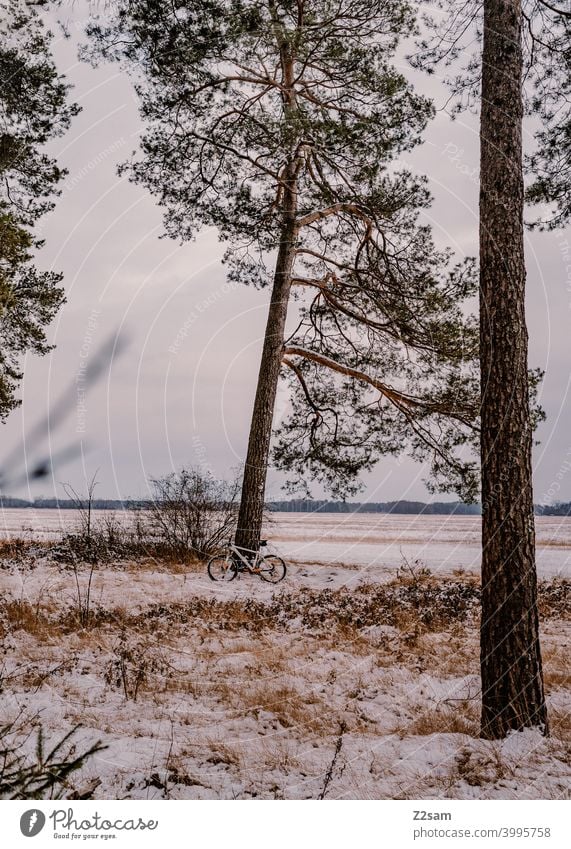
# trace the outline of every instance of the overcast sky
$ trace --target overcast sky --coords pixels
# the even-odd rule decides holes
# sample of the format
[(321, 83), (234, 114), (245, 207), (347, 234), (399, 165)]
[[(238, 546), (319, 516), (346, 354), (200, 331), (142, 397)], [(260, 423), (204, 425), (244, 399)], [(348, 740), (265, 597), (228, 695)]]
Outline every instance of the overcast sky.
[[(136, 148), (140, 129), (136, 100), (128, 77), (114, 65), (95, 69), (77, 61), (77, 33), (69, 41), (56, 34), (56, 59), (74, 88), (74, 98), (83, 107), (70, 132), (52, 148), (69, 173), (56, 209), (40, 225), (46, 241), (39, 265), (64, 271), (67, 302), (49, 331), (57, 349), (45, 358), (28, 357), (21, 394), (23, 402), (4, 427), (3, 451), (16, 453), (20, 466), (74, 444), (82, 448), (82, 456), (69, 464), (56, 463), (53, 478), (13, 492), (22, 496), (62, 494), (60, 482), (69, 481), (78, 489), (97, 471), (100, 497), (144, 496), (148, 479), (187, 465), (199, 465), (224, 478), (243, 462), (269, 293), (227, 285), (220, 259), (223, 250), (214, 231), (203, 231), (195, 243), (182, 245), (161, 238), (161, 215), (150, 195), (117, 176), (116, 167)], [(540, 444), (535, 450), (535, 502), (571, 501), (571, 403), (569, 391), (571, 341), (571, 234), (561, 233), (527, 234), (529, 363), (547, 370), (540, 397), (548, 418), (539, 431)], [(450, 244), (460, 257), (477, 253), (478, 142), (476, 116), (465, 115), (453, 122), (442, 111), (430, 126), (424, 145), (410, 157), (417, 171), (428, 174), (435, 200), (429, 215), (439, 245)], [(372, 500), (427, 499), (423, 468), (404, 458), (384, 460), (365, 480), (364, 498)], [(121, 328), (129, 345), (85, 399), (82, 395), (84, 367), (111, 333)], [(65, 422), (39, 445), (25, 437), (63, 390), (75, 384), (77, 401)], [(280, 497), (280, 475), (270, 471), (268, 496)], [(432, 78), (430, 91), (439, 106), (445, 101), (445, 89)], [(275, 416), (283, 415), (288, 399), (281, 393)], [(71, 29), (82, 25), (81, 7), (77, 7)], [(427, 79), (418, 82), (426, 92)]]

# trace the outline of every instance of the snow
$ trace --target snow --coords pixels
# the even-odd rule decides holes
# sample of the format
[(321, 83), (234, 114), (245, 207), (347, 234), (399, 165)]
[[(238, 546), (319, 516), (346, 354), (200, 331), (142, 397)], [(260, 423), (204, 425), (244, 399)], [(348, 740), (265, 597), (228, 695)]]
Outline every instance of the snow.
[[(371, 579), (378, 580), (402, 561), (404, 555), (410, 562), (420, 558), (433, 572), (445, 574), (458, 569), (478, 573), (480, 558), (480, 517), (379, 514), (314, 514), (272, 513), (264, 532), (276, 551), (288, 559), (310, 564), (341, 564), (345, 567), (357, 567), (364, 578), (365, 571)], [(75, 510), (29, 509), (3, 509), (0, 513), (0, 535), (49, 540), (59, 538), (62, 528), (69, 529), (77, 526), (78, 516)], [(540, 576), (571, 576), (571, 517), (536, 517), (538, 572)], [(129, 514), (116, 513), (120, 520), (129, 521)], [(99, 511), (94, 515), (103, 518), (106, 511)]]
[[(96, 798), (318, 798), (325, 788), (327, 798), (496, 799), (570, 798), (571, 794), (571, 697), (568, 659), (571, 642), (571, 620), (546, 618), (542, 634), (552, 737), (529, 730), (496, 742), (478, 740), (479, 696), (477, 620), (471, 612), (432, 630), (412, 615), (372, 625), (331, 624), (330, 610), (341, 600), (354, 597), (362, 584), (392, 586), (403, 554), (412, 559), (418, 551), (442, 581), (461, 565), (467, 573), (452, 580), (471, 581), (472, 547), (477, 548), (477, 518), (357, 516), (294, 516), (281, 514), (269, 526), (269, 539), (288, 560), (287, 580), (275, 587), (246, 574), (227, 584), (211, 583), (202, 566), (183, 568), (178, 564), (118, 563), (97, 567), (93, 576), (92, 609), (99, 619), (83, 629), (72, 618), (77, 599), (74, 573), (38, 552), (33, 561), (0, 561), (0, 598), (12, 603), (0, 623), (3, 660), (0, 708), (4, 717), (38, 714), (49, 737), (55, 741), (79, 722), (79, 747), (101, 740), (109, 748), (92, 759), (72, 781), (78, 792), (98, 781)], [(542, 552), (565, 554), (543, 573), (563, 572), (571, 543), (570, 521), (538, 521)], [(55, 534), (61, 517), (69, 524), (70, 515), (53, 511), (22, 511), (37, 524), (34, 534)], [(127, 694), (115, 674), (123, 656), (127, 671)], [(339, 738), (341, 747), (328, 784), (326, 780)], [(4, 512), (7, 533), (14, 533), (15, 518)], [(134, 701), (137, 670), (142, 670), (142, 681)], [(88, 573), (83, 567), (79, 586), (84, 592)], [(305, 603), (311, 605), (311, 623), (303, 612)]]
[[(366, 568), (371, 578), (378, 579), (382, 571), (390, 570), (405, 556), (410, 562), (420, 558), (433, 572), (445, 574), (457, 569), (478, 573), (481, 555), (480, 538), (480, 517), (374, 514), (292, 514), (282, 513), (272, 515), (268, 530), (269, 538), (273, 540), (287, 558), (324, 563), (336, 562)], [(536, 517), (538, 574), (542, 576), (571, 575), (571, 517)]]

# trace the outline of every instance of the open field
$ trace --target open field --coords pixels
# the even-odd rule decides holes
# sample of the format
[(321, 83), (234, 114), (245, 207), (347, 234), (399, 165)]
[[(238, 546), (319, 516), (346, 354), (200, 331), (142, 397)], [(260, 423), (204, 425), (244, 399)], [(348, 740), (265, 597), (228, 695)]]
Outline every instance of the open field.
[[(306, 563), (333, 563), (356, 566), (376, 579), (384, 572), (392, 572), (404, 556), (411, 561), (420, 558), (433, 572), (448, 573), (459, 568), (478, 574), (480, 555), (480, 518), (474, 517), (369, 514), (309, 514), (275, 513), (270, 515), (265, 533), (284, 557)], [(7, 538), (17, 536), (31, 539), (56, 540), (64, 529), (74, 528), (78, 521), (77, 512), (72, 510), (6, 509), (0, 512), (0, 534)], [(541, 576), (571, 576), (571, 517), (536, 517), (538, 570)], [(116, 513), (119, 520), (128, 521), (128, 514)], [(95, 515), (102, 521), (106, 511), (98, 511)]]
[[(478, 583), (461, 557), (460, 537), (477, 532), (477, 520), (425, 518), (421, 529), (414, 517), (313, 517), (281, 515), (269, 530), (279, 550), (297, 555), (283, 584), (274, 588), (249, 575), (223, 585), (210, 583), (203, 565), (147, 560), (104, 563), (95, 568), (87, 607), (88, 568), (56, 562), (43, 543), (0, 546), (0, 698), (3, 718), (36, 717), (54, 741), (81, 722), (76, 737), (81, 748), (100, 739), (108, 748), (70, 779), (69, 797), (116, 798), (571, 798), (571, 587), (565, 577), (546, 577), (541, 584), (544, 662), (552, 730), (548, 740), (534, 732), (513, 735), (499, 744), (478, 740)], [(439, 568), (420, 534), (440, 521), (437, 548), (457, 548), (459, 569), (450, 553)], [(401, 569), (400, 547), (412, 559), (424, 544), (432, 575), (417, 567)], [(372, 570), (358, 562), (369, 545), (377, 549), (382, 560)], [(324, 545), (336, 546), (339, 554), (328, 562)], [(565, 522), (559, 536), (567, 540), (570, 526)], [(310, 522), (322, 522), (317, 540)], [(540, 533), (556, 538), (546, 522)]]

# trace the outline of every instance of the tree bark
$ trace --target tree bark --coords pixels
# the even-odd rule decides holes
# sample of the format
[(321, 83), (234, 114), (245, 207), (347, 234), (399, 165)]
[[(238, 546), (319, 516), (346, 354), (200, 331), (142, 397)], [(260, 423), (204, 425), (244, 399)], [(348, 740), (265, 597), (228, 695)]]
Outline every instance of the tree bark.
[(275, 401), (283, 352), (285, 328), (291, 286), (292, 268), (295, 252), (296, 232), (295, 217), (296, 195), (294, 186), (288, 190), (289, 198), (275, 270), (271, 301), (268, 315), (248, 444), (235, 542), (237, 546), (253, 550), (259, 549), (263, 518), (265, 491)]
[(485, 0), (482, 76), (480, 219), (480, 315), (482, 514), (482, 609), (481, 642), (482, 703), (481, 736), (489, 739), (502, 738), (511, 730), (538, 726), (548, 733), (539, 639), (531, 456), (532, 431), (529, 405), (523, 228), (522, 122), (523, 113), (522, 84), (521, 0)]
[[(258, 551), (263, 519), (265, 492), (275, 401), (283, 353), (285, 329), (292, 281), (292, 270), (295, 257), (298, 226), (296, 219), (298, 210), (298, 179), (301, 163), (298, 150), (294, 149), (284, 170), (281, 188), (282, 196), (282, 223), (272, 291), (249, 437), (235, 541), (236, 546)], [(289, 40), (285, 37), (273, 3), (270, 3), (275, 32), (279, 45), (283, 84), (282, 89), (284, 117), (295, 121), (297, 110), (295, 87), (294, 58)]]

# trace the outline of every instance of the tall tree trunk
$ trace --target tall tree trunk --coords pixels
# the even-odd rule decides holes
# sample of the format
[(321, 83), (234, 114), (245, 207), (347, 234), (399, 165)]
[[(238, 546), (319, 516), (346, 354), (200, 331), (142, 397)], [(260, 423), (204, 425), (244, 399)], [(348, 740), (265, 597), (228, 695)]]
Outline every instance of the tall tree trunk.
[(265, 490), (275, 401), (283, 352), (285, 328), (291, 285), (291, 273), (295, 253), (296, 231), (295, 215), (297, 202), (295, 184), (288, 186), (284, 222), (275, 270), (271, 301), (269, 309), (248, 444), (235, 543), (240, 547), (257, 550), (259, 546), (263, 517)]
[(481, 116), (480, 260), (480, 354), (482, 393), (481, 461), (482, 465), (482, 623), (481, 627), (482, 737), (503, 738), (510, 730), (537, 726), (548, 732), (539, 641), (531, 455), (532, 437), (528, 390), (527, 333), (525, 318), (525, 269), (523, 235), (521, 0), (485, 0)]
[[(249, 437), (235, 541), (237, 546), (253, 550), (259, 549), (263, 518), (265, 492), (275, 401), (283, 352), (284, 338), (297, 236), (298, 179), (300, 166), (299, 151), (295, 150), (283, 174), (282, 191), (282, 225), (271, 298), (265, 334)], [(275, 3), (269, 2), (279, 47), (283, 79), (282, 97), (285, 117), (295, 120), (297, 111), (295, 87), (294, 58), (290, 44), (283, 31), (275, 11)]]

